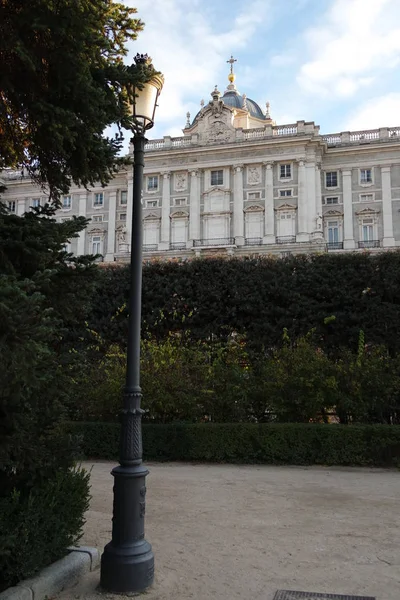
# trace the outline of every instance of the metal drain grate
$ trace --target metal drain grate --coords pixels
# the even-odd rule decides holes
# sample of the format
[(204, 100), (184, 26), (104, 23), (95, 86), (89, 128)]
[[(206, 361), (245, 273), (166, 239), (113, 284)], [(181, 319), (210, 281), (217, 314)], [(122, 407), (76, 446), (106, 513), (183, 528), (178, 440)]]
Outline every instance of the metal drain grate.
[(377, 600), (373, 597), (348, 595), (330, 594), (322, 593), (306, 592), (296, 591), (280, 590), (275, 593), (274, 600)]

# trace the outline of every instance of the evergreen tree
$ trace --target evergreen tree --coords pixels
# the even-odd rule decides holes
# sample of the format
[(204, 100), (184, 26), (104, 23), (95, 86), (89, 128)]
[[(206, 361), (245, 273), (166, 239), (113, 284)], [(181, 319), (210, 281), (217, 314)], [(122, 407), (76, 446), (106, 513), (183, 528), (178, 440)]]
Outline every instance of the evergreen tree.
[[(122, 60), (127, 54), (126, 42), (135, 39), (144, 24), (134, 16), (136, 9), (108, 0), (3, 0), (0, 4), (0, 167), (25, 167), (36, 181), (50, 190), (50, 198), (56, 200), (61, 192), (66, 193), (72, 182), (86, 187), (97, 182), (107, 184), (116, 168), (116, 158), (122, 144), (121, 128), (128, 127), (130, 122), (126, 103), (129, 84), (135, 83), (139, 85), (149, 79), (149, 70), (126, 67)], [(116, 123), (121, 133), (114, 138), (103, 137), (104, 129)]]

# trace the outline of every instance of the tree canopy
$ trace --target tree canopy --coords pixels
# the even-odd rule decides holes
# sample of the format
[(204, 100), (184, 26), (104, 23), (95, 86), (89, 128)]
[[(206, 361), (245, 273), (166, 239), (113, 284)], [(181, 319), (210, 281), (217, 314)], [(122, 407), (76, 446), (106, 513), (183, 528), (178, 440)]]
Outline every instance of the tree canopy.
[[(48, 189), (52, 200), (57, 200), (59, 194), (67, 192), (72, 182), (78, 185), (89, 186), (97, 182), (105, 184), (110, 180), (116, 167), (116, 159), (122, 145), (122, 129), (130, 125), (127, 102), (129, 84), (142, 85), (149, 77), (146, 68), (131, 68), (122, 61), (127, 54), (127, 42), (136, 39), (144, 24), (134, 16), (137, 9), (107, 0), (0, 0), (0, 167), (26, 168), (35, 181)], [(114, 138), (102, 135), (106, 128), (116, 123), (120, 131)]]

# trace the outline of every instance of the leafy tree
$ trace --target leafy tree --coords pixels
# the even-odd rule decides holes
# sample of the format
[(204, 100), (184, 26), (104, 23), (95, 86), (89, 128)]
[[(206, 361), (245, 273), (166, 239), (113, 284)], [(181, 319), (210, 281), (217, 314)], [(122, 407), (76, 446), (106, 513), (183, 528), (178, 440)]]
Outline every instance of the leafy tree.
[[(72, 182), (86, 187), (97, 182), (107, 184), (116, 169), (116, 157), (122, 145), (121, 127), (128, 127), (130, 123), (126, 102), (128, 98), (127, 85), (134, 83), (140, 85), (149, 79), (149, 68), (129, 68), (122, 63), (127, 53), (127, 42), (136, 38), (144, 23), (134, 17), (136, 9), (108, 0), (4, 0), (0, 5), (0, 168), (9, 167), (26, 168), (31, 176), (40, 184), (48, 187), (51, 199), (57, 199), (60, 192), (67, 192)], [(115, 138), (103, 137), (104, 130), (111, 124), (117, 124), (120, 132)]]

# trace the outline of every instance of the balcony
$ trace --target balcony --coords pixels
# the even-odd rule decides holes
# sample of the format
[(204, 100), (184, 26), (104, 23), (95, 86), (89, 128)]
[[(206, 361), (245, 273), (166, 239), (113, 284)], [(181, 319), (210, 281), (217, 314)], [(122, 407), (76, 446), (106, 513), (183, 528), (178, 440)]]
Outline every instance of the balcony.
[(171, 242), (169, 246), (170, 250), (182, 250), (186, 249), (186, 242), (184, 241), (182, 242)]
[(246, 238), (245, 241), (245, 246), (257, 246), (262, 245), (262, 238), (260, 237), (258, 238)]
[(342, 250), (343, 248), (343, 242), (328, 242), (327, 245), (327, 249), (328, 251), (333, 250)]
[(144, 244), (143, 247), (143, 251), (146, 252), (157, 251), (158, 249), (158, 245), (156, 244)]
[(222, 247), (234, 245), (234, 238), (217, 238), (213, 239), (206, 239), (194, 240), (193, 243), (194, 247)]
[(276, 237), (276, 243), (279, 244), (288, 244), (295, 243), (296, 241), (296, 236), (280, 236)]
[(363, 241), (359, 241), (358, 243), (358, 247), (361, 248), (367, 249), (370, 248), (376, 248), (380, 247), (380, 241), (378, 240), (365, 240)]

